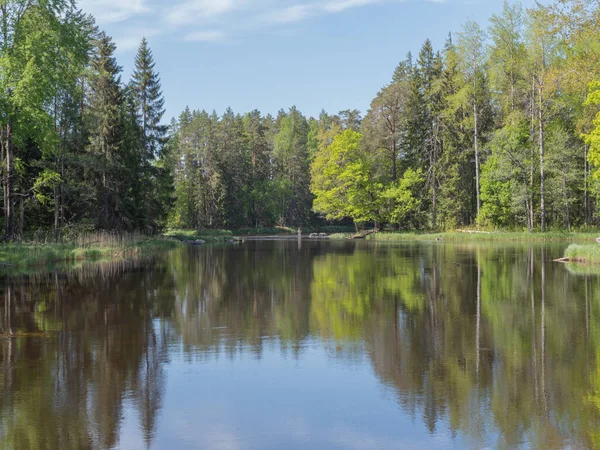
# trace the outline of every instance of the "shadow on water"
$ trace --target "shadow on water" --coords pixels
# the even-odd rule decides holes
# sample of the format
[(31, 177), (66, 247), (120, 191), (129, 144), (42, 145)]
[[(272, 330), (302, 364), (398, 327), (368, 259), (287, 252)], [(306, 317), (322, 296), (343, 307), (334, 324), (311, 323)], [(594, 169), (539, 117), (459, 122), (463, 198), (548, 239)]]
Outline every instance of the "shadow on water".
[[(0, 316), (0, 448), (116, 448), (130, 433), (147, 447), (163, 448), (169, 433), (161, 424), (165, 417), (177, 416), (177, 395), (168, 386), (169, 376), (187, 380), (185, 371), (193, 367), (218, 368), (223, 359), (232, 367), (243, 366), (247, 359), (273, 365), (273, 360), (307, 362), (320, 350), (328, 356), (318, 369), (327, 374), (334, 367), (365, 367), (395, 405), (396, 414), (424, 427), (415, 439), (433, 447), (428, 438), (447, 430), (460, 446), (472, 447), (595, 448), (600, 438), (600, 277), (596, 274), (572, 274), (565, 266), (551, 261), (563, 252), (561, 246), (478, 244), (287, 241), (251, 241), (236, 246), (178, 250), (144, 262), (95, 265), (79, 269), (3, 279)], [(358, 399), (352, 407), (365, 409), (360, 428), (377, 430), (375, 406), (379, 400), (360, 401), (361, 386), (345, 384), (340, 378), (335, 395)], [(299, 388), (320, 390), (319, 379), (306, 379), (290, 368), (286, 373)], [(310, 404), (297, 413), (310, 422), (320, 406)], [(223, 389), (219, 395), (238, 407), (245, 401)], [(253, 378), (254, 387), (267, 393), (270, 381)], [(313, 447), (327, 448), (326, 442), (312, 439)], [(253, 448), (269, 447), (258, 437)], [(266, 414), (269, 407), (268, 402), (256, 409)], [(252, 376), (241, 370), (239, 377)]]

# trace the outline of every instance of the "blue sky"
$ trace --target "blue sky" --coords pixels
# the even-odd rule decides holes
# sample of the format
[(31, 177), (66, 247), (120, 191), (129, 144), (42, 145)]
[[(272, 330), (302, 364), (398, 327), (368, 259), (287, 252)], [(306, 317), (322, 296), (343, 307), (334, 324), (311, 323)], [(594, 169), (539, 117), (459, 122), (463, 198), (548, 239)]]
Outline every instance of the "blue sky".
[[(425, 38), (430, 38), (436, 48), (441, 48), (449, 32), (459, 32), (462, 24), (471, 19), (486, 25), (490, 16), (501, 11), (503, 0), (130, 0), (80, 0), (80, 7), (97, 17), (98, 25), (114, 38), (118, 48), (118, 59), (124, 70), (124, 80), (130, 76), (136, 48), (142, 36), (146, 36), (154, 53), (157, 68), (161, 76), (167, 111), (165, 120), (178, 115), (185, 106), (222, 113), (228, 106), (241, 113), (256, 109), (266, 114), (296, 105), (306, 116), (316, 116), (323, 109), (331, 113), (355, 108), (365, 112), (379, 89), (390, 80), (394, 68), (409, 50), (417, 54)], [(533, 6), (533, 0), (523, 0), (523, 6)]]

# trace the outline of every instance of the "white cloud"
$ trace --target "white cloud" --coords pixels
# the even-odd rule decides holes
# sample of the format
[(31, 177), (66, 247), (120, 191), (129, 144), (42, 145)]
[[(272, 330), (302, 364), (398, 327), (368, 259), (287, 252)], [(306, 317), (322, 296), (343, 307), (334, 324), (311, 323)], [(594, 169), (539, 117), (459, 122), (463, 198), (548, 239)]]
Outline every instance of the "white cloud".
[(81, 0), (77, 3), (85, 12), (93, 15), (99, 23), (111, 23), (124, 21), (133, 17), (143, 15), (149, 12), (149, 8), (144, 4), (145, 0)]
[(184, 38), (184, 40), (192, 42), (197, 42), (202, 41), (206, 42), (215, 41), (220, 41), (226, 39), (227, 35), (224, 31), (218, 30), (199, 30), (187, 34)]
[(314, 5), (306, 4), (295, 4), (287, 7), (266, 12), (259, 17), (260, 21), (272, 24), (283, 24), (297, 22), (302, 20), (314, 14), (315, 13), (315, 9)]
[(384, 0), (334, 0), (326, 3), (323, 7), (324, 10), (328, 12), (341, 12), (347, 9), (356, 7), (365, 6), (371, 4), (381, 3)]
[(299, 22), (313, 16), (324, 14), (337, 13), (342, 12), (348, 9), (372, 4), (381, 3), (388, 0), (340, 0), (318, 1), (306, 1), (293, 4), (281, 8), (273, 6), (270, 10), (260, 16), (261, 22), (273, 24), (285, 24)]
[(114, 37), (118, 52), (124, 52), (134, 50), (138, 48), (143, 37), (148, 39), (161, 34), (161, 30), (157, 28), (141, 27), (133, 27), (127, 27), (124, 33), (122, 34), (117, 33)]
[(203, 22), (211, 20), (232, 12), (238, 9), (246, 3), (244, 0), (186, 0), (169, 8), (166, 15), (166, 19), (169, 24), (177, 26), (192, 24), (199, 22)]
[[(350, 9), (385, 3), (400, 2), (407, 0), (80, 0), (80, 5), (85, 12), (93, 14), (101, 27), (108, 27), (107, 31), (114, 35), (120, 51), (136, 48), (142, 36), (170, 36), (187, 41), (209, 42), (220, 41), (258, 30), (262, 31), (304, 21), (316, 16), (342, 13)], [(447, 0), (415, 0), (440, 3)]]

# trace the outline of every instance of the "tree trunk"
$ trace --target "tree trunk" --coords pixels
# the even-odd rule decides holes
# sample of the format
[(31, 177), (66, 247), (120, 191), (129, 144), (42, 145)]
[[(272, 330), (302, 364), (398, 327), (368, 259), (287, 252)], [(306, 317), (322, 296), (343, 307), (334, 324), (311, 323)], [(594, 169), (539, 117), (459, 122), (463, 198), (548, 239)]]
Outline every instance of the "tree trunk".
[(588, 150), (588, 145), (585, 145), (584, 148), (584, 224), (587, 228), (589, 217), (589, 203), (588, 182), (588, 164), (587, 160)]
[(19, 217), (18, 230), (18, 239), (22, 241), (23, 235), (25, 217), (25, 213), (24, 198), (21, 194), (20, 201)]
[(529, 189), (530, 193), (530, 218), (529, 216), (531, 230), (533, 230), (535, 222), (534, 197), (534, 178), (535, 140), (535, 77), (532, 77), (532, 88), (530, 96), (530, 110), (531, 114), (530, 127), (531, 151), (530, 176), (530, 185)]
[[(5, 175), (2, 180), (3, 184), (3, 210), (5, 222), (4, 226), (6, 231), (8, 228), (8, 193), (7, 180), (7, 176)], [(2, 161), (4, 166), (5, 161)]]
[(480, 172), (479, 174), (480, 166), (479, 156), (478, 127), (478, 111), (477, 106), (475, 101), (473, 105), (474, 117), (474, 141), (475, 161), (476, 183), (476, 194), (477, 218), (479, 218), (480, 209), (481, 205), (480, 200)]
[(397, 179), (397, 160), (396, 162), (397, 154), (397, 143), (395, 139), (394, 138), (392, 145), (392, 180), (394, 183)]
[[(526, 194), (525, 197), (525, 202), (527, 217), (527, 224), (528, 232), (531, 232), (533, 229), (533, 224), (531, 220), (532, 214), (531, 215), (532, 206), (530, 203), (530, 198), (528, 194)], [(524, 167), (523, 169), (523, 180), (525, 191), (526, 193), (528, 190), (527, 173)]]
[(57, 184), (54, 189), (54, 206), (55, 204), (54, 213), (54, 219), (55, 237), (55, 241), (59, 243), (60, 237), (60, 206), (59, 191), (61, 185)]
[(0, 132), (0, 140), (1, 158), (2, 170), (1, 168), (2, 177), (3, 197), (3, 201), (4, 227), (5, 231), (8, 227), (8, 188), (7, 183), (8, 179), (5, 171), (6, 163), (6, 140), (4, 134), (4, 128)]
[(6, 188), (6, 226), (5, 239), (10, 241), (14, 239), (14, 150), (12, 140), (12, 124), (7, 124), (5, 140), (7, 177)]
[(105, 228), (108, 227), (108, 199), (109, 197), (107, 187), (107, 176), (105, 171), (103, 174), (103, 225)]
[(541, 223), (541, 230), (543, 233), (546, 229), (546, 221), (545, 198), (545, 187), (544, 164), (545, 149), (544, 142), (544, 132), (543, 111), (542, 90), (541, 83), (538, 88), (539, 104), (538, 110), (539, 146), (540, 168), (540, 201)]
[(433, 188), (432, 205), (432, 220), (433, 230), (437, 229), (437, 189), (435, 185), (435, 179), (434, 182)]
[(565, 214), (566, 224), (569, 232), (571, 231), (570, 214), (568, 201), (568, 197), (566, 180), (566, 176), (563, 171), (563, 178), (562, 182), (563, 186), (563, 194), (565, 210)]
[[(437, 158), (437, 146), (436, 131), (433, 131), (434, 135), (432, 137), (432, 159), (431, 163), (432, 167), (432, 223), (433, 229), (437, 229), (437, 178), (436, 174)], [(434, 124), (434, 130), (437, 128)]]

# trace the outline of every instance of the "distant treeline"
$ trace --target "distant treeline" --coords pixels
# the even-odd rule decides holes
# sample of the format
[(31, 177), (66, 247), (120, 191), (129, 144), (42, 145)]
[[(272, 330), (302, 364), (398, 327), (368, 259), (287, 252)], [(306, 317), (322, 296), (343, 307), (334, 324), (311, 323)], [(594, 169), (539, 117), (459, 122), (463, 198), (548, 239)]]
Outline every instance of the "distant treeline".
[(0, 31), (0, 133), (5, 237), (10, 239), (35, 229), (86, 229), (232, 228), (281, 225), (298, 226), (321, 220), (351, 219), (358, 224), (385, 224), (414, 229), (450, 229), (471, 225), (511, 229), (573, 228), (598, 225), (600, 145), (600, 8), (594, 0), (559, 0), (553, 5), (524, 10), (520, 4), (506, 4), (501, 14), (493, 16), (486, 28), (470, 21), (438, 51), (428, 39), (415, 58), (410, 53), (393, 72), (390, 82), (378, 92), (364, 118), (354, 109), (307, 119), (295, 107), (272, 116), (255, 111), (241, 115), (229, 109), (222, 115), (187, 109), (168, 127), (161, 125), (164, 110), (159, 78), (146, 40), (139, 47), (134, 73), (128, 84), (121, 81), (111, 39), (95, 27), (92, 19), (62, 0), (10, 0), (0, 11), (6, 25)]
[(600, 50), (600, 6), (592, 0), (562, 0), (553, 5), (524, 10), (520, 4), (506, 4), (501, 14), (492, 17), (486, 29), (469, 21), (454, 38), (450, 35), (443, 49), (436, 51), (427, 39), (415, 59), (410, 53), (397, 67), (390, 82), (376, 95), (364, 119), (357, 111), (344, 111), (334, 116), (324, 112), (317, 118), (306, 118), (295, 108), (264, 117), (257, 111), (239, 116), (229, 109), (221, 118), (215, 113), (185, 110), (172, 127), (170, 154), (173, 159), (177, 202), (168, 222), (177, 227), (200, 227), (285, 224), (296, 226), (311, 220), (313, 212), (331, 219), (351, 218), (358, 222), (387, 223), (415, 229), (450, 229), (473, 224), (502, 228), (534, 229), (582, 227), (597, 224), (598, 179), (593, 168), (600, 163), (600, 120), (596, 119), (600, 98)]

